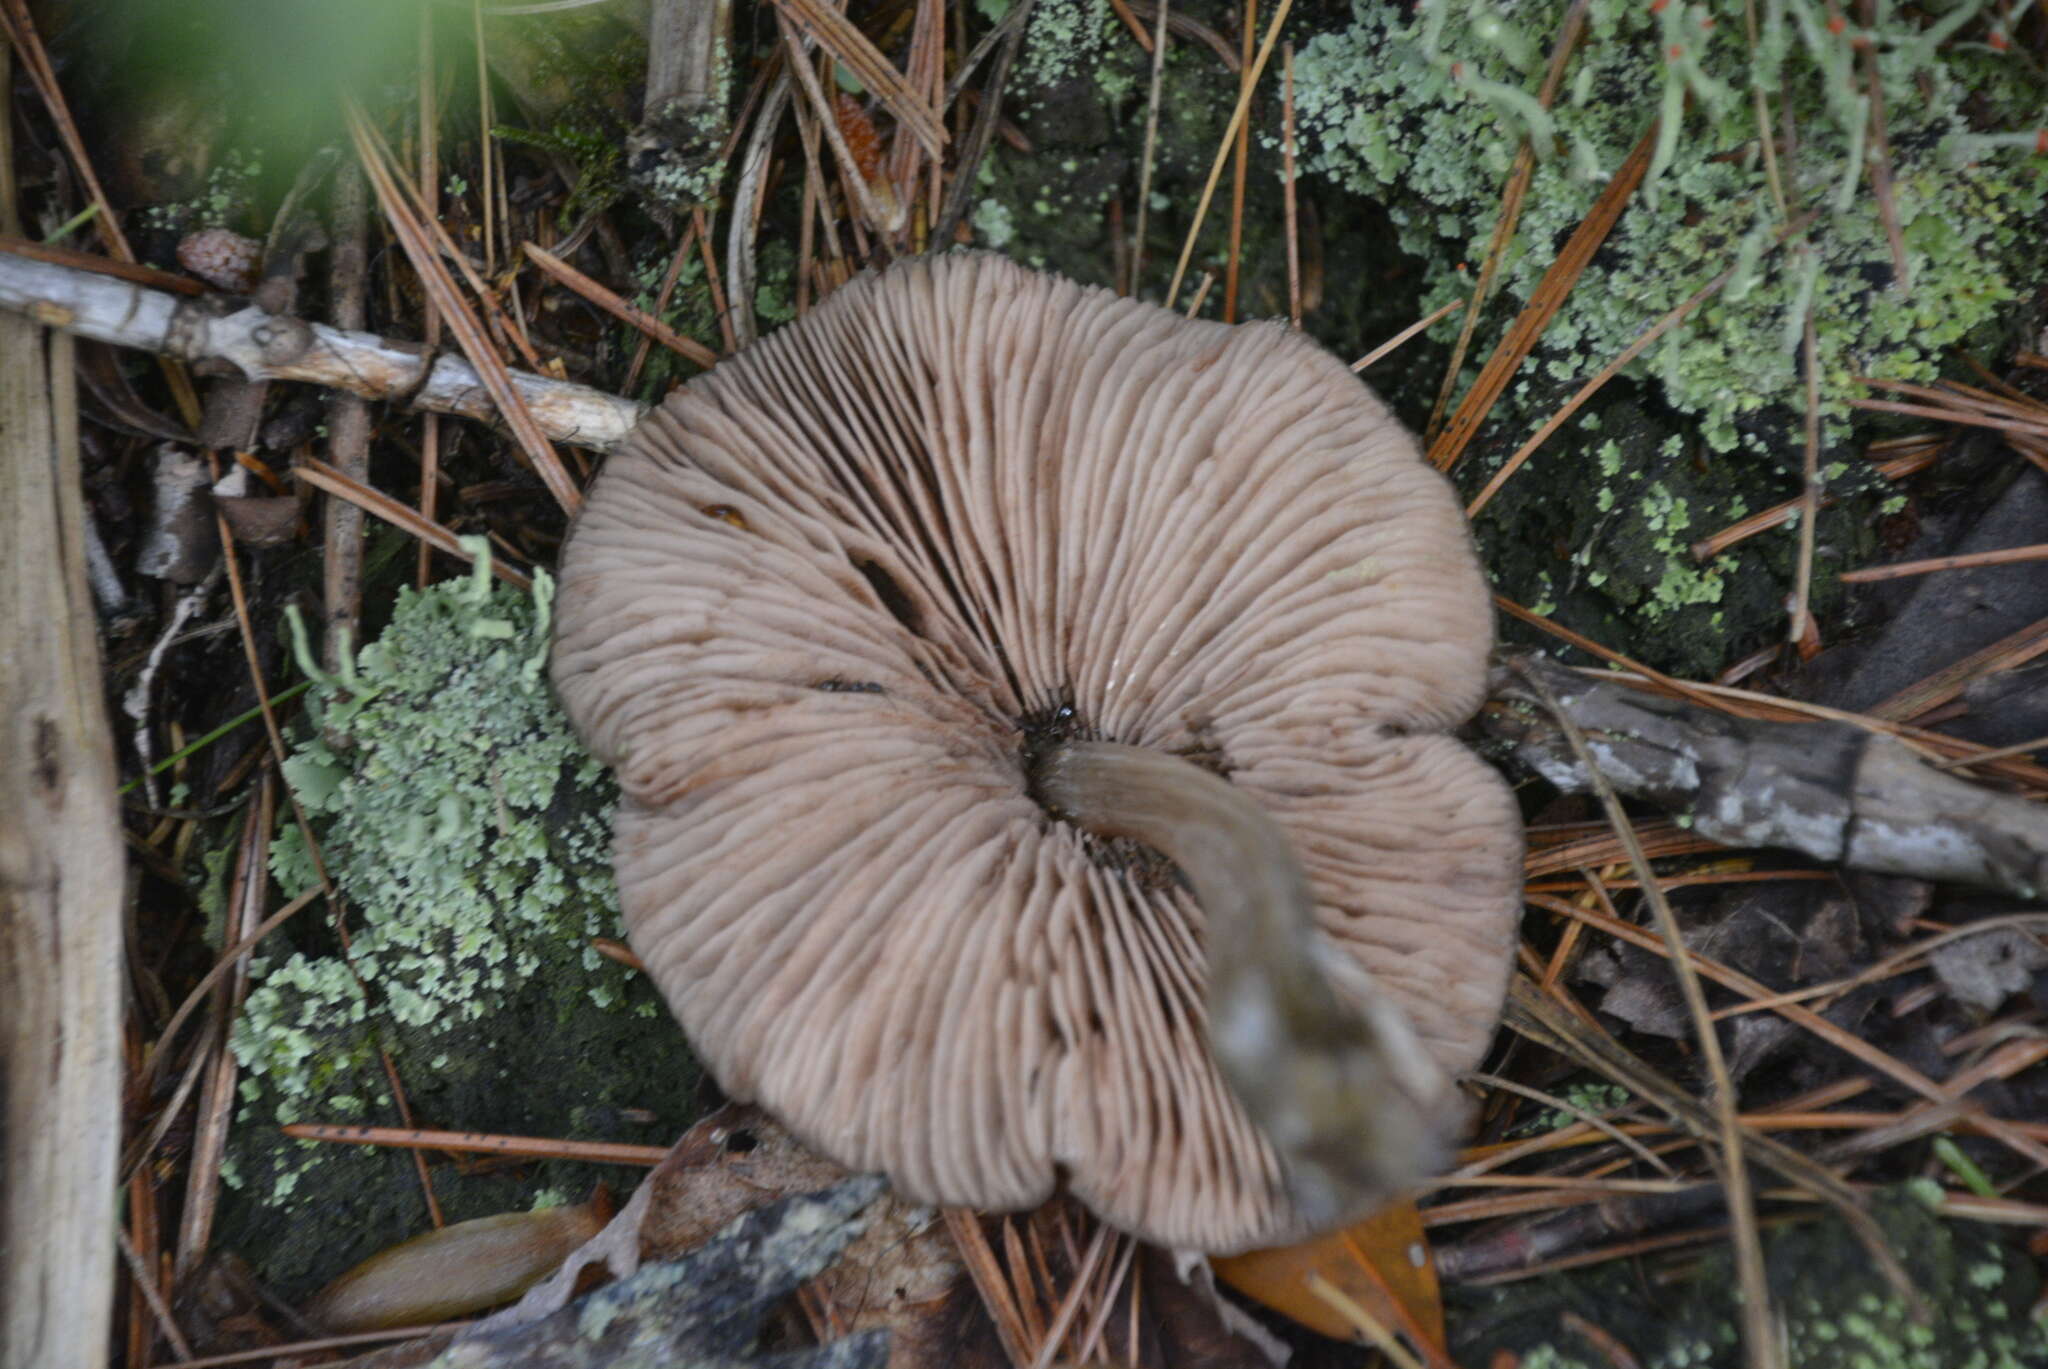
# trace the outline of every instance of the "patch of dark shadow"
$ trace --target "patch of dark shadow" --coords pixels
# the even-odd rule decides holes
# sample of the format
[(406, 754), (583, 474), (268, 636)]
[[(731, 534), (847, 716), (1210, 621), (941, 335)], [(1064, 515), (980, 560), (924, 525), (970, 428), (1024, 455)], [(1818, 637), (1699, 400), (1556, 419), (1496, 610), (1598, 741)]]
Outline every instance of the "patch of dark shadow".
[(872, 588), (885, 609), (911, 633), (922, 636), (921, 617), (913, 599), (887, 570), (872, 560), (856, 560), (855, 566)]
[(815, 682), (811, 687), (821, 692), (836, 693), (851, 693), (881, 695), (888, 693), (881, 683), (870, 681), (851, 681), (836, 676)]

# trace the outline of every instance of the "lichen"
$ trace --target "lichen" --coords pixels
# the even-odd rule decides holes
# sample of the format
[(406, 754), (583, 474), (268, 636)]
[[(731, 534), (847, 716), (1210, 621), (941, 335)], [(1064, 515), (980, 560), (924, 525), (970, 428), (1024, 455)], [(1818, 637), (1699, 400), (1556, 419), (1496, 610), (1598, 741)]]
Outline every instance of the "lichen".
[[(1409, 17), (1402, 8), (1360, 3), (1351, 29), (1312, 40), (1296, 59), (1296, 105), (1306, 168), (1386, 203), (1408, 249), (1430, 262), (1432, 304), (1469, 294), (1456, 264), (1484, 259), (1510, 164), (1525, 133), (1553, 151), (1539, 162), (1499, 282), (1507, 301), (1526, 301), (1566, 235), (1579, 223), (1661, 108), (1665, 118), (1650, 176), (1548, 330), (1540, 355), (1555, 376), (1582, 380), (1713, 277), (1733, 266), (1738, 278), (1632, 367), (1689, 416), (1712, 451), (1772, 444), (1790, 420), (1756, 426), (1766, 410), (1801, 411), (1800, 343), (1808, 302), (1816, 325), (1823, 409), (1838, 436), (1861, 375), (1930, 379), (1944, 351), (1986, 323), (2044, 274), (2026, 225), (2048, 192), (2048, 161), (1976, 136), (1964, 110), (2011, 128), (2034, 123), (2042, 92), (2017, 55), (1949, 41), (1898, 16), (1886, 30), (1831, 29), (1810, 0), (1766, 6), (1759, 46), (1750, 49), (1741, 5), (1592, 0), (1584, 39), (1549, 114), (1534, 107), (1548, 53), (1520, 36), (1557, 33), (1567, 6), (1562, 0), (1532, 0), (1503, 9), (1438, 0)], [(1893, 200), (1908, 280), (1901, 289), (1877, 196), (1867, 192), (1855, 44), (1874, 41), (1883, 88)], [(1753, 78), (1773, 114), (1798, 126), (1797, 151), (1779, 157), (1780, 209), (1758, 133)], [(1819, 211), (1810, 232), (1776, 253), (1767, 252), (1789, 214)]]
[[(307, 728), (284, 767), (293, 794), (307, 815), (344, 909), (339, 930), (309, 917), (266, 945), (251, 967), (252, 988), (230, 1037), (242, 1074), (236, 1171), (259, 1204), (302, 1200), (315, 1167), (330, 1201), (363, 1178), (364, 1152), (275, 1140), (277, 1122), (399, 1121), (380, 1052), (389, 1055), (417, 1113), (439, 1125), (621, 1139), (622, 1108), (678, 1123), (693, 1073), (676, 1030), (643, 980), (591, 949), (593, 937), (621, 935), (608, 853), (612, 781), (576, 740), (549, 693), (544, 670), (550, 583), (540, 571), (531, 598), (478, 574), (421, 591), (402, 590), (388, 629), (331, 676), (315, 671)], [(315, 887), (318, 874), (296, 822), (285, 822), (272, 846), (272, 870), (288, 897)]]

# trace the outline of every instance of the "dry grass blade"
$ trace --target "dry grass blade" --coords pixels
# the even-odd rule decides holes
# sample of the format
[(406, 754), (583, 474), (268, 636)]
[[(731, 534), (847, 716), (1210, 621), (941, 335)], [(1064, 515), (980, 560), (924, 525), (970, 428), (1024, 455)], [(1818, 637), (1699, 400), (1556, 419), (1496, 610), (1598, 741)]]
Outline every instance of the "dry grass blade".
[[(1249, 158), (1249, 120), (1238, 123), (1232, 155), (1232, 192), (1221, 316), (1224, 323), (1236, 323), (1241, 258), (1245, 195)], [(1257, 26), (1257, 0), (1243, 0), (1241, 27), (1241, 59), (1246, 69), (1240, 73), (1241, 84), (1256, 78), (1256, 71), (1250, 69), (1253, 56), (1253, 41)]]
[[(1496, 1075), (1476, 1071), (1471, 1077), (1474, 1081), (1519, 1095), (1576, 1118), (1584, 1127), (1600, 1133), (1634, 1153), (1637, 1158), (1671, 1179), (1679, 1177), (1661, 1158), (1612, 1123), (1569, 1100)], [(1497, 1148), (1492, 1153), (1464, 1164), (1437, 1183), (1448, 1188), (1480, 1177), (1494, 1169), (1542, 1149), (1553, 1133), (1530, 1138), (1520, 1143)]]
[(1308, 1289), (1345, 1318), (1362, 1339), (1373, 1345), (1398, 1369), (1424, 1369), (1423, 1365), (1390, 1329), (1358, 1302), (1318, 1273), (1308, 1279)]
[[(325, 492), (348, 500), (374, 515), (446, 553), (466, 561), (474, 561), (474, 557), (455, 534), (442, 525), (428, 522), (409, 506), (368, 486), (348, 478), (325, 463), (313, 458), (306, 458), (293, 467), (293, 474)], [(531, 590), (532, 579), (494, 556), (490, 569), (499, 578), (523, 591)]]
[(1272, 54), (1283, 25), (1291, 9), (1293, 0), (1279, 1), (1250, 72), (1241, 82), (1240, 94), (1219, 144), (1194, 214), (1170, 285), (1162, 302), (1171, 308), (1183, 282), (1207, 212), (1223, 168), (1230, 154), (1240, 128), (1244, 125), (1259, 78)]
[(572, 515), (581, 507), (581, 496), (549, 439), (537, 424), (469, 303), (455, 287), (424, 227), (402, 192), (361, 109), (351, 100), (345, 112), (359, 159), (375, 188), (379, 205), (428, 294), (478, 374), (526, 458), (561, 507)]
[(1290, 324), (1297, 329), (1302, 327), (1303, 304), (1296, 190), (1295, 115), (1293, 59), (1292, 43), (1283, 44), (1282, 144), (1283, 224), (1287, 270)]
[(294, 1139), (342, 1144), (380, 1145), (396, 1149), (425, 1150), (558, 1159), (589, 1163), (654, 1166), (667, 1156), (670, 1148), (616, 1143), (576, 1141), (452, 1131), (360, 1125), (293, 1123), (280, 1128), (282, 1134)]
[(1571, 749), (1590, 776), (1604, 813), (1626, 848), (1674, 968), (1713, 1091), (1713, 1105), (1719, 1124), (1720, 1168), (1726, 1189), (1741, 1290), (1744, 1351), (1751, 1369), (1777, 1369), (1784, 1364), (1782, 1347), (1774, 1330), (1761, 1242), (1735, 1092), (1700, 980), (1676, 918), (1614, 790), (1599, 772), (1582, 732), (1538, 677), (1525, 673), (1524, 678), (1551, 713)]
[(1648, 169), (1656, 145), (1658, 125), (1653, 122), (1532, 292), (1530, 300), (1512, 324), (1465, 397), (1429, 446), (1429, 460), (1439, 470), (1449, 470), (1468, 446), (1514, 374), (1570, 294), (1574, 284), (1614, 226)]
[(897, 121), (899, 126), (917, 139), (929, 156), (939, 156), (947, 140), (947, 132), (937, 111), (843, 13), (818, 0), (774, 0), (776, 10), (803, 36), (817, 43), (829, 56), (847, 68)]
[(2048, 559), (2048, 543), (1969, 554), (1940, 557), (1897, 563), (1842, 573), (1839, 578), (1842, 583), (1866, 583), (1915, 576), (1940, 571), (2029, 562)]
[(1425, 330), (1465, 306), (1464, 300), (1453, 300), (1402, 330), (1352, 364), (1351, 371), (1359, 374), (1387, 357)]
[(711, 349), (674, 331), (655, 317), (635, 307), (598, 282), (529, 241), (521, 244), (525, 255), (550, 277), (622, 322), (699, 366), (709, 370), (720, 359)]

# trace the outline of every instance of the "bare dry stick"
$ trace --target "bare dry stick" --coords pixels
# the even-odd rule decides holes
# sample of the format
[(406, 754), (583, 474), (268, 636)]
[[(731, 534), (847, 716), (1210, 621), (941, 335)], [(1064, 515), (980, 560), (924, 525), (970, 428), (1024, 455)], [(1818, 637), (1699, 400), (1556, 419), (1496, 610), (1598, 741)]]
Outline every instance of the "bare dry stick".
[(1677, 813), (1687, 828), (1730, 847), (1787, 847), (1835, 864), (1924, 879), (1968, 882), (2031, 899), (2048, 886), (2048, 808), (1941, 772), (1886, 737), (1841, 723), (1769, 722), (1704, 713), (1630, 687), (1604, 673), (1590, 678), (1537, 658), (1515, 657), (1511, 668), (1545, 706), (1569, 713), (1573, 728), (1553, 734), (1519, 713), (1495, 711), (1484, 715), (1484, 726), (1515, 745), (1517, 758), (1560, 787), (1578, 793), (1616, 787)]
[(0, 1250), (0, 1367), (19, 1369), (105, 1363), (114, 1272), (121, 1075), (123, 851), (94, 610), (87, 583), (71, 345), (18, 318), (0, 318), (0, 474), (0, 531), (11, 559), (0, 617), (0, 867), (0, 1126)]
[(1257, 83), (1276, 44), (1282, 27), (1291, 9), (1293, 0), (1281, 0), (1276, 8), (1249, 74), (1242, 82), (1239, 96), (1214, 158), (1187, 235), (1170, 286), (1162, 302), (1170, 308), (1178, 295), (1224, 165), (1228, 158), (1240, 127), (1244, 124)]
[[(302, 381), (403, 404), (410, 410), (453, 414), (492, 424), (503, 417), (478, 373), (460, 357), (422, 355), (416, 344), (390, 342), (371, 334), (351, 333), (250, 307), (224, 315), (206, 306), (215, 296), (196, 302), (99, 274), (9, 255), (0, 249), (0, 306), (64, 332), (184, 361), (227, 361), (249, 378)], [(602, 450), (618, 445), (645, 412), (645, 407), (595, 389), (521, 372), (511, 372), (509, 379), (544, 432), (559, 441)]]
[(719, 361), (717, 354), (699, 342), (679, 334), (655, 317), (639, 309), (581, 271), (529, 241), (521, 244), (524, 254), (546, 274), (610, 315), (700, 367), (709, 369)]

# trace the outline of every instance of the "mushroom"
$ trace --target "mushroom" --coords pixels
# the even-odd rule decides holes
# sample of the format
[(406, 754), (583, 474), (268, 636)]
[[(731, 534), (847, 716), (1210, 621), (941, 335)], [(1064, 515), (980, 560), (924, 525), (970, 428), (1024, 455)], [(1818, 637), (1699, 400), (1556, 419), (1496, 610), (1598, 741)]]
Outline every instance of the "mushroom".
[(912, 1200), (1001, 1210), (1033, 1206), (1061, 1184), (1114, 1225), (1167, 1245), (1224, 1253), (1276, 1242), (1356, 1216), (1422, 1175), (1463, 1112), (1451, 1080), (1482, 1055), (1501, 1012), (1519, 904), (1520, 820), (1501, 779), (1448, 734), (1482, 699), (1492, 611), (1459, 508), (1406, 431), (1340, 362), (1285, 326), (1203, 323), (977, 253), (910, 260), (848, 284), (806, 317), (684, 385), (643, 421), (596, 481), (564, 553), (552, 674), (571, 721), (622, 782), (614, 855), (629, 938), (707, 1065), (730, 1096), (762, 1103), (808, 1144), (850, 1168), (880, 1170)]

